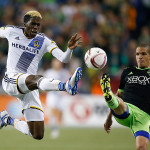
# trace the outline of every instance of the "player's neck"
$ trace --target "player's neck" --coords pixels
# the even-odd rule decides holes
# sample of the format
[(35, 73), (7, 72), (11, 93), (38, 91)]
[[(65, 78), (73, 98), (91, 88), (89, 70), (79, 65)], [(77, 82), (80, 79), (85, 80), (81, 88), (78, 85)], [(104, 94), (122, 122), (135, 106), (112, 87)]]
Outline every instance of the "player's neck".
[(136, 68), (142, 70), (149, 69), (150, 69), (150, 66), (146, 67), (138, 67)]
[(29, 39), (33, 38), (31, 37), (29, 37), (24, 31), (24, 35)]
[(28, 35), (23, 28), (23, 32), (25, 36), (29, 39), (33, 38), (29, 36)]

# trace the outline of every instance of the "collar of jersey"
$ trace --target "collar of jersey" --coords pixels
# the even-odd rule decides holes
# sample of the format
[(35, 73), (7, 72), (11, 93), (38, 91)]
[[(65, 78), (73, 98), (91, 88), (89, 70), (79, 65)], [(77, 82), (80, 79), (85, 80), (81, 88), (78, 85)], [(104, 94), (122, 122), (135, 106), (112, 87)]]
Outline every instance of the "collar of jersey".
[(32, 37), (28, 37), (25, 33), (26, 32), (23, 32), (25, 36), (29, 39), (33, 38)]
[(24, 29), (25, 28), (22, 28), (23, 32), (23, 34), (24, 34), (26, 38), (31, 39), (31, 37), (29, 37), (25, 34)]
[(137, 69), (142, 70), (150, 69), (150, 68), (142, 68), (144, 69), (136, 67)]

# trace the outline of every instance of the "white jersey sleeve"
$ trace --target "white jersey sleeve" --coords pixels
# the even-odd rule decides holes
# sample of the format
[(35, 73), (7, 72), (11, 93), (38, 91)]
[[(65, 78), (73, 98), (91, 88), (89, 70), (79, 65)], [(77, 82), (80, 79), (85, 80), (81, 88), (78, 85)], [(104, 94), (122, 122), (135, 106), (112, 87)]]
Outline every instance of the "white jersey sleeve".
[(4, 26), (6, 27), (1, 27), (0, 30), (0, 38), (8, 38), (8, 37), (10, 33), (11, 27)]
[(70, 62), (69, 61), (71, 58), (72, 54), (72, 50), (69, 49), (69, 48), (64, 52), (60, 49), (59, 48), (55, 42), (50, 40), (50, 39), (47, 38), (47, 51), (49, 52), (56, 58), (60, 61), (64, 63)]
[(52, 52), (52, 55), (62, 62), (64, 63), (68, 63), (71, 58), (72, 54), (72, 50), (69, 49), (69, 48), (64, 52), (61, 50), (57, 48), (58, 49), (54, 49)]

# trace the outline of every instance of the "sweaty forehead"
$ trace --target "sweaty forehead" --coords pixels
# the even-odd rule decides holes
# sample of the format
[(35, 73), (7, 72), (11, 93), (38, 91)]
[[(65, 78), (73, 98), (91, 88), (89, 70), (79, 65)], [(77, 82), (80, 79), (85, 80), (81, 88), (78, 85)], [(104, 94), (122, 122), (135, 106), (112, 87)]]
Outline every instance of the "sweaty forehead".
[(34, 17), (30, 18), (29, 22), (41, 23), (39, 22), (41, 22), (41, 18), (37, 17)]
[(137, 47), (136, 52), (141, 53), (139, 52), (144, 52), (148, 53), (148, 48), (146, 47)]

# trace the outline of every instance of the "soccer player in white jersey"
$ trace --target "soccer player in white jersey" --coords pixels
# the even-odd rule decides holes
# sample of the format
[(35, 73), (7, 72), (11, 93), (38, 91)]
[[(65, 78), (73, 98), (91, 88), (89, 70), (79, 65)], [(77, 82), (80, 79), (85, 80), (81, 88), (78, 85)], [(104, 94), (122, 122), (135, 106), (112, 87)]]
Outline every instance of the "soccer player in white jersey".
[(23, 109), (23, 113), (25, 117), (26, 121), (19, 120), (11, 117), (5, 110), (0, 113), (0, 125), (1, 127), (5, 126), (10, 125), (14, 126), (15, 128), (23, 133), (31, 136), (35, 139), (42, 139), (44, 135), (44, 116), (43, 111), (39, 97), (39, 93), (38, 89), (45, 91), (67, 91), (71, 95), (75, 95), (77, 92), (77, 86), (78, 82), (82, 75), (82, 71), (80, 67), (76, 69), (75, 73), (69, 79), (66, 83), (61, 82), (61, 81), (50, 78), (45, 78), (41, 75), (37, 75), (38, 64), (42, 57), (46, 52), (49, 52), (61, 62), (66, 63), (70, 60), (72, 53), (73, 49), (74, 49), (82, 43), (81, 38), (76, 34), (69, 39), (68, 45), (68, 49), (64, 52), (58, 48), (55, 42), (51, 40), (43, 34), (39, 32), (42, 18), (41, 14), (37, 11), (28, 11), (24, 16), (24, 27), (22, 28), (20, 27), (8, 26), (0, 28), (0, 38), (7, 38), (9, 46), (6, 70), (6, 72), (2, 82), (3, 89), (10, 95), (18, 98), (22, 104)]
[[(54, 139), (58, 137), (60, 133), (59, 132), (59, 126), (61, 125), (62, 121), (63, 111), (65, 108), (65, 103), (64, 98), (66, 97), (62, 96), (66, 94), (65, 92), (53, 91), (49, 91), (51, 92), (47, 92), (46, 99), (46, 104), (49, 114), (48, 116), (51, 128), (51, 132), (50, 136), (53, 140)], [(67, 81), (70, 75), (69, 71), (65, 68), (63, 67), (63, 63), (62, 63), (58, 60), (54, 58), (51, 63), (51, 68), (45, 71), (43, 75), (44, 77), (57, 79), (62, 81), (65, 82)]]

